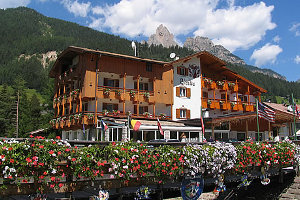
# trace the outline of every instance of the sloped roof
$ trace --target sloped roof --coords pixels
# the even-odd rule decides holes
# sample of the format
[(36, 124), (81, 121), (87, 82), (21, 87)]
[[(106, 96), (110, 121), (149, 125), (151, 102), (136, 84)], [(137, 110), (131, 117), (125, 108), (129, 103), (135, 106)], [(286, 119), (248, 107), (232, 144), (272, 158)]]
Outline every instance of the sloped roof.
[(278, 121), (292, 121), (294, 120), (294, 116), (296, 116), (296, 120), (298, 120), (296, 115), (292, 114), (294, 113), (287, 110), (289, 109), (285, 106), (286, 105), (273, 103), (265, 102), (263, 103), (265, 104), (274, 110), (276, 114), (275, 115), (275, 120)]

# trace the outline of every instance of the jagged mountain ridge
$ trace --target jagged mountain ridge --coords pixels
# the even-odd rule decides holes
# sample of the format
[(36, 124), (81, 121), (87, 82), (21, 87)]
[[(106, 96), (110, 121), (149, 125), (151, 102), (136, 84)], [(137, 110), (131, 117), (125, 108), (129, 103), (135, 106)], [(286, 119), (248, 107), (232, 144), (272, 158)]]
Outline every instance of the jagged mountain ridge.
[[(237, 56), (231, 53), (231, 52), (221, 45), (215, 45), (210, 39), (206, 37), (196, 36), (195, 38), (189, 37), (185, 40), (183, 47), (193, 50), (195, 52), (203, 51), (207, 51), (218, 57), (226, 62), (230, 63), (245, 66), (249, 70), (254, 73), (261, 73), (279, 79), (286, 80), (286, 78), (278, 73), (270, 69), (263, 69), (253, 66), (246, 64), (244, 60)], [(149, 45), (161, 45), (167, 47), (178, 45), (174, 40), (174, 35), (162, 24), (156, 29), (156, 33), (150, 36), (148, 42)]]

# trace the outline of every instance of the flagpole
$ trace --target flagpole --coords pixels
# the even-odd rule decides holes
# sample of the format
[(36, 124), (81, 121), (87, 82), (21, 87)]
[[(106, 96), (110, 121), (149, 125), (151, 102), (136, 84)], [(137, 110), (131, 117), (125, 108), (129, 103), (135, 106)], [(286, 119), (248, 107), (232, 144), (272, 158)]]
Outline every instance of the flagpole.
[(130, 115), (128, 115), (127, 120), (127, 139), (129, 142), (130, 138)]
[[(202, 124), (204, 123), (202, 123), (203, 119), (203, 114), (202, 110), (202, 106), (201, 104), (200, 110), (201, 108), (200, 113), (200, 117), (202, 129), (202, 142), (204, 142), (204, 136), (203, 132), (204, 132)], [(202, 104), (202, 100), (201, 103)]]
[(296, 133), (295, 117), (295, 104), (293, 96), (293, 92), (292, 94), (292, 98), (293, 110), (294, 124), (293, 122), (294, 130), (294, 140), (298, 139), (297, 138)]
[(256, 107), (257, 121), (257, 125), (258, 137), (258, 141), (260, 141), (260, 136), (259, 127), (259, 123), (258, 119), (259, 121), (258, 114), (258, 101), (256, 98)]

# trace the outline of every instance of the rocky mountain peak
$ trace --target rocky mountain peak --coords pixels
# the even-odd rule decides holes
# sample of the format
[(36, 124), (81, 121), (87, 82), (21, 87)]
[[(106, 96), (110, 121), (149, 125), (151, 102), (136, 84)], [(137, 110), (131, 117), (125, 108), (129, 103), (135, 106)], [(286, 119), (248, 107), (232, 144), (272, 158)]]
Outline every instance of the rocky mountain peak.
[(160, 43), (163, 47), (167, 47), (167, 48), (172, 46), (176, 46), (177, 44), (174, 39), (174, 35), (170, 33), (168, 29), (162, 24), (156, 29), (156, 33), (150, 36), (148, 40), (148, 44), (151, 45), (160, 45)]

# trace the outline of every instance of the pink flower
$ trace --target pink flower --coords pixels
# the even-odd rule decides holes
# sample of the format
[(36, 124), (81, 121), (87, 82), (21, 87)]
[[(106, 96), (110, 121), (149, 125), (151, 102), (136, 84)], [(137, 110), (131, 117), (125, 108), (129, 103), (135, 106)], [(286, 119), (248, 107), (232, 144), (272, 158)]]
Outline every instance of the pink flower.
[(50, 184), (50, 188), (54, 188), (55, 186), (55, 184)]
[(72, 158), (72, 161), (76, 161), (76, 158)]
[(61, 183), (59, 183), (59, 187), (62, 187), (64, 185)]
[(41, 148), (41, 149), (45, 147), (42, 145), (40, 145), (39, 148)]
[(69, 152), (71, 150), (68, 148), (64, 151)]
[(49, 153), (50, 154), (52, 155), (54, 152), (53, 150), (50, 150)]
[(60, 140), (62, 138), (60, 136), (56, 136), (56, 139)]
[(55, 181), (55, 177), (51, 177), (51, 181)]

